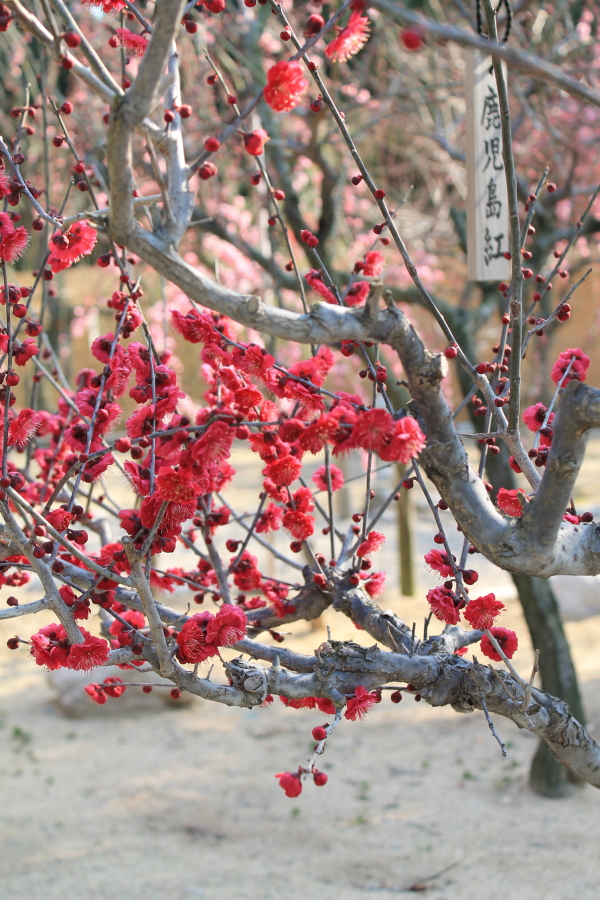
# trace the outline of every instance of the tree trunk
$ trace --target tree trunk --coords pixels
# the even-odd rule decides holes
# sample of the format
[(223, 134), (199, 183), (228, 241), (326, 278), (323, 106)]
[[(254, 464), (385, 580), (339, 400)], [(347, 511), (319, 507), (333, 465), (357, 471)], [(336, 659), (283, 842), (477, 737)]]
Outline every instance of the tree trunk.
[[(542, 689), (568, 703), (574, 716), (585, 725), (585, 716), (575, 670), (563, 626), (557, 601), (549, 581), (532, 576), (512, 574), (530, 634), (533, 647), (540, 650), (539, 666)], [(540, 741), (530, 769), (530, 784), (534, 791), (544, 796), (557, 798), (567, 796), (573, 791), (573, 781), (561, 764), (555, 760), (544, 741)], [(515, 486), (514, 475), (508, 463), (506, 448), (497, 456), (488, 456), (486, 469), (495, 494), (500, 485), (510, 489)]]
[[(512, 575), (524, 613), (534, 649), (540, 649), (539, 667), (542, 689), (562, 699), (569, 704), (574, 715), (584, 725), (585, 717), (576, 674), (555, 595), (548, 580), (526, 575)], [(530, 783), (533, 790), (544, 796), (560, 798), (573, 792), (573, 781), (565, 770), (550, 753), (545, 742), (541, 740), (530, 769)], [(498, 456), (487, 454), (486, 468), (487, 476), (493, 487), (493, 498), (501, 486), (510, 489), (516, 487), (514, 472), (508, 462), (509, 455), (506, 447), (500, 440), (501, 452)], [(470, 359), (476, 359), (475, 340), (469, 309), (444, 310), (455, 335)], [(479, 284), (482, 294), (480, 310), (492, 309), (498, 293), (495, 285)], [(471, 378), (459, 366), (458, 375), (462, 390), (466, 394), (472, 386)], [(481, 421), (472, 416), (472, 406), (468, 405), (475, 431), (480, 427)]]

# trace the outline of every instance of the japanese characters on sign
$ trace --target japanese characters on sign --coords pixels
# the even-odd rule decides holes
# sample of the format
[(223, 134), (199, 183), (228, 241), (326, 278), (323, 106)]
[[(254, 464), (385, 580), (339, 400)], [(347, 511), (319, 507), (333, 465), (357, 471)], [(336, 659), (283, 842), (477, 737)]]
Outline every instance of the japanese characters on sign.
[(509, 221), (507, 195), (502, 148), (501, 117), (495, 78), (491, 66), (491, 58), (478, 51), (468, 51), (467, 56), (467, 214), (467, 234), (468, 274), (470, 279), (480, 281), (500, 281), (510, 278), (510, 263), (503, 255), (509, 248)]

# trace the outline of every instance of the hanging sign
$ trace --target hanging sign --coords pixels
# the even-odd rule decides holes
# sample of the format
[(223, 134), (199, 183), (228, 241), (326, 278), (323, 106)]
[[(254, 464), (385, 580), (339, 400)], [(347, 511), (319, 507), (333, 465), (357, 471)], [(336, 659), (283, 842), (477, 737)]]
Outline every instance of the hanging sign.
[(509, 218), (506, 181), (502, 150), (501, 116), (495, 77), (491, 68), (492, 58), (479, 51), (467, 50), (467, 90), (466, 105), (467, 145), (467, 248), (469, 279), (479, 281), (502, 281), (510, 278), (510, 261), (503, 256), (509, 249)]

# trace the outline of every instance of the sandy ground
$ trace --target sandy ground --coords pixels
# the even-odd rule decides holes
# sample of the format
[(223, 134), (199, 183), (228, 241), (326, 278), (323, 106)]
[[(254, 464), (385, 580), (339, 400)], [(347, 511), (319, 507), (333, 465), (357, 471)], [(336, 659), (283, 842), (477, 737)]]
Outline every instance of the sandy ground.
[[(397, 707), (385, 701), (361, 724), (344, 722), (331, 738), (321, 766), (331, 776), (325, 788), (307, 784), (299, 799), (286, 799), (273, 775), (304, 762), (312, 747), (310, 730), (325, 718), (317, 712), (285, 710), (279, 702), (266, 709), (240, 712), (197, 701), (178, 708), (129, 689), (126, 708), (114, 699), (102, 710), (84, 703), (84, 716), (68, 719), (60, 709), (45, 673), (33, 665), (26, 653), (2, 650), (16, 623), (0, 621), (0, 898), (8, 900), (91, 900), (112, 898), (183, 900), (198, 897), (226, 900), (355, 900), (421, 891), (433, 900), (596, 900), (600, 893), (600, 794), (588, 787), (561, 801), (539, 798), (527, 788), (527, 771), (537, 740), (500, 719), (495, 723), (509, 750), (504, 761), (480, 713), (462, 716), (406, 699)], [(568, 628), (593, 733), (600, 725), (600, 616), (583, 617), (575, 588), (563, 590)], [(532, 652), (509, 578), (486, 567), (477, 556), (482, 588), (496, 590), (509, 607), (503, 622), (518, 631), (521, 644), (514, 661), (523, 674), (531, 670)], [(427, 574), (420, 570), (420, 598), (399, 598), (389, 591), (383, 601), (410, 621), (422, 621)], [(578, 496), (588, 509), (600, 464), (600, 453), (595, 443)], [(324, 640), (325, 631), (298, 624), (291, 644), (306, 652)], [(369, 641), (344, 620), (327, 616), (335, 637)], [(432, 530), (418, 506), (418, 553), (430, 548)], [(396, 583), (396, 559), (390, 548), (383, 559), (391, 585)], [(17, 623), (21, 634), (28, 634), (46, 621), (42, 617)], [(171, 601), (185, 610), (189, 595)], [(597, 588), (589, 594), (599, 610)], [(391, 513), (383, 530), (394, 527)]]

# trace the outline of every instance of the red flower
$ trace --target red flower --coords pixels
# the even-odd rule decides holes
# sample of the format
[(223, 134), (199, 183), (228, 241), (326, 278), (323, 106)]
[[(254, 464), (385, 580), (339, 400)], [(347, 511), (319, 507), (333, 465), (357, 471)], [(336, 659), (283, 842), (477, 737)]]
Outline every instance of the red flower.
[(208, 622), (206, 630), (206, 642), (218, 646), (227, 646), (235, 643), (243, 638), (245, 634), (247, 621), (243, 611), (237, 607), (225, 603), (220, 609), (216, 616)]
[(355, 696), (349, 699), (347, 703), (346, 710), (344, 714), (345, 718), (352, 721), (362, 720), (377, 702), (378, 698), (376, 692), (369, 692), (362, 686), (358, 686), (354, 691)]
[(438, 573), (445, 578), (453, 577), (454, 571), (452, 567), (449, 563), (449, 559), (446, 552), (435, 549), (431, 549), (424, 557), (426, 564), (434, 571)]
[(279, 61), (267, 71), (267, 83), (264, 89), (264, 99), (271, 108), (276, 111), (289, 111), (300, 103), (304, 94), (308, 87), (308, 81), (303, 75), (303, 70), (298, 62)]
[(365, 281), (357, 281), (349, 288), (345, 296), (345, 301), (348, 306), (353, 307), (359, 306), (365, 302), (370, 292), (370, 284)]
[(450, 590), (444, 587), (438, 587), (430, 590), (427, 595), (427, 600), (430, 604), (431, 610), (437, 619), (451, 625), (456, 625), (460, 619), (460, 612), (455, 603), (457, 599), (455, 594)]
[(374, 599), (378, 598), (383, 593), (385, 586), (386, 575), (385, 572), (378, 572), (372, 574), (370, 578), (366, 581), (364, 586), (367, 593)]
[(360, 15), (360, 11), (356, 10), (351, 15), (346, 27), (340, 30), (339, 34), (327, 45), (325, 52), (326, 56), (336, 62), (344, 62), (352, 56), (359, 52), (369, 39), (369, 30), (370, 24), (368, 18)]
[[(511, 630), (498, 626), (489, 629), (507, 658), (511, 659), (518, 647), (518, 639), (516, 633)], [(502, 657), (497, 652), (486, 634), (481, 641), (480, 646), (482, 653), (491, 659), (498, 662), (502, 661)]]
[(280, 529), (283, 515), (283, 510), (274, 503), (270, 503), (268, 507), (261, 513), (260, 517), (255, 529), (257, 533), (266, 533)]
[(144, 54), (148, 45), (148, 40), (142, 36), (124, 28), (118, 28), (114, 30), (118, 45), (137, 57), (141, 58)]
[(172, 322), (173, 328), (188, 341), (192, 343), (210, 343), (215, 338), (215, 321), (209, 313), (205, 312), (201, 312), (196, 309), (191, 309), (188, 313), (184, 315), (176, 310), (171, 311)]
[(191, 503), (198, 496), (207, 493), (209, 486), (209, 479), (204, 475), (187, 468), (180, 466), (175, 469), (168, 466), (161, 466), (156, 477), (156, 492), (163, 501), (185, 504)]
[(312, 289), (316, 293), (329, 304), (338, 305), (338, 301), (336, 297), (323, 281), (320, 272), (315, 270), (312, 270), (304, 276), (306, 280)]
[(314, 532), (314, 518), (297, 510), (290, 510), (284, 514), (282, 522), (283, 526), (298, 540), (304, 540), (311, 536)]
[(13, 233), (15, 228), (13, 221), (8, 213), (2, 212), (0, 215), (0, 240), (4, 238), (4, 237)]
[(68, 665), (69, 646), (65, 629), (61, 624), (51, 624), (44, 627), (37, 633), (31, 636), (31, 642), (30, 653), (34, 658), (37, 665), (46, 667), (52, 671)]
[(125, 0), (82, 0), (84, 5), (92, 6), (101, 8), (104, 13), (106, 14), (112, 11), (119, 11), (126, 8)]
[(259, 128), (251, 133), (244, 133), (243, 136), (245, 150), (251, 155), (256, 156), (262, 155), (264, 151), (264, 146), (267, 141), (270, 140), (269, 136), (263, 128)]
[(97, 233), (85, 220), (71, 225), (68, 230), (63, 233), (58, 232), (52, 236), (49, 246), (50, 253), (49, 262), (54, 273), (58, 272), (71, 266), (83, 256), (91, 253), (96, 243)]
[(500, 510), (511, 517), (522, 517), (523, 507), (518, 497), (526, 499), (525, 492), (521, 489), (516, 489), (508, 490), (500, 487), (497, 497), (497, 505)]
[[(9, 177), (4, 169), (0, 169), (0, 198), (8, 196), (12, 193), (12, 189)], [(1, 216), (8, 216), (8, 214), (1, 214)], [(0, 234), (1, 232), (1, 225), (0, 227)]]
[(195, 615), (186, 621), (176, 639), (179, 647), (178, 656), (183, 663), (199, 663), (211, 656), (218, 655), (217, 647), (206, 642), (206, 626), (214, 617), (210, 612), (206, 611)]
[(572, 362), (570, 370), (565, 383), (568, 383), (571, 379), (576, 378), (581, 381), (586, 381), (586, 373), (590, 363), (590, 358), (584, 354), (582, 350), (578, 348), (574, 348), (562, 352), (559, 356), (553, 368), (551, 375), (553, 381), (558, 384), (561, 380), (570, 363)]
[(275, 362), (275, 358), (271, 355), (263, 348), (255, 344), (250, 343), (243, 351), (238, 348), (234, 348), (233, 356), (236, 367), (241, 371), (251, 376), (257, 377), (263, 380), (268, 378), (269, 371)]
[(332, 701), (328, 699), (314, 697), (310, 697), (299, 699), (289, 699), (283, 696), (279, 696), (281, 701), (286, 707), (297, 709), (306, 708), (311, 709), (318, 708), (324, 715), (335, 715), (335, 707)]
[(293, 495), (293, 500), (295, 509), (303, 513), (313, 512), (315, 505), (315, 503), (312, 491), (307, 487), (301, 487), (296, 490)]
[(57, 509), (45, 514), (45, 518), (48, 523), (59, 532), (64, 532), (70, 525), (74, 517), (73, 514), (65, 510), (59, 508)]
[(24, 252), (28, 245), (29, 241), (29, 236), (26, 229), (22, 226), (15, 229), (10, 233), (5, 235), (0, 242), (0, 259), (11, 264), (17, 261)]
[(14, 446), (21, 451), (26, 445), (42, 424), (42, 417), (29, 407), (20, 411), (17, 417), (10, 423), (8, 433), (8, 446)]
[[(524, 423), (530, 431), (535, 432), (542, 426), (547, 410), (546, 406), (543, 403), (539, 402), (538, 403), (529, 407), (524, 411), (523, 416)], [(550, 424), (554, 414), (552, 414), (548, 424)]]
[(366, 540), (361, 543), (356, 551), (356, 555), (360, 558), (368, 556), (383, 547), (386, 539), (384, 534), (376, 531), (371, 531), (367, 536)]
[(93, 702), (99, 705), (104, 705), (107, 701), (106, 695), (103, 686), (97, 683), (91, 683), (83, 688)]
[(103, 665), (108, 658), (110, 648), (107, 641), (92, 635), (84, 629), (81, 629), (84, 639), (83, 643), (71, 645), (68, 657), (67, 665), (70, 669), (88, 671), (97, 666)]
[[(329, 466), (331, 490), (335, 492), (343, 487), (344, 483), (344, 477), (342, 471), (334, 465)], [(322, 465), (313, 473), (312, 480), (317, 487), (321, 490), (328, 490), (326, 466)]]
[(124, 685), (121, 678), (115, 676), (113, 677), (109, 677), (105, 679), (102, 685), (106, 693), (109, 696), (116, 698), (120, 697), (126, 690), (126, 685)]
[(290, 456), (286, 456), (267, 466), (263, 472), (266, 477), (271, 479), (276, 486), (290, 486), (299, 476), (302, 469), (302, 464), (294, 457)]
[(298, 439), (301, 447), (311, 453), (315, 454), (321, 451), (326, 443), (334, 443), (336, 438), (340, 432), (339, 422), (335, 416), (329, 413), (325, 413), (303, 430)]
[(278, 773), (275, 777), (279, 779), (279, 786), (284, 790), (287, 797), (293, 798), (299, 796), (302, 791), (302, 785), (299, 774), (295, 774), (288, 772)]
[(503, 603), (497, 601), (494, 594), (490, 594), (471, 600), (467, 605), (463, 613), (465, 619), (470, 623), (473, 628), (483, 630), (492, 628), (495, 619), (504, 611), (505, 607)]
[[(144, 615), (140, 612), (133, 610), (126, 610), (120, 613), (121, 617), (135, 629), (140, 629), (144, 627), (146, 623)], [(130, 635), (130, 631), (119, 620), (115, 620), (110, 624), (109, 632), (118, 639), (121, 646), (127, 645), (130, 641), (123, 642), (121, 639), (122, 634)]]
[(390, 413), (383, 409), (372, 408), (359, 414), (352, 430), (352, 438), (354, 445), (363, 449), (378, 452), (385, 446), (392, 433), (393, 421)]
[(382, 253), (378, 251), (371, 251), (366, 253), (364, 261), (364, 265), (362, 271), (365, 276), (371, 277), (378, 276), (382, 273), (384, 265), (384, 258)]
[(25, 366), (28, 360), (39, 353), (39, 349), (34, 338), (26, 338), (20, 345), (17, 341), (14, 345), (13, 350), (13, 358), (16, 365), (21, 366)]
[(395, 422), (387, 446), (381, 448), (379, 455), (383, 461), (397, 461), (403, 464), (407, 464), (413, 456), (417, 455), (425, 446), (426, 440), (416, 420), (409, 415)]

